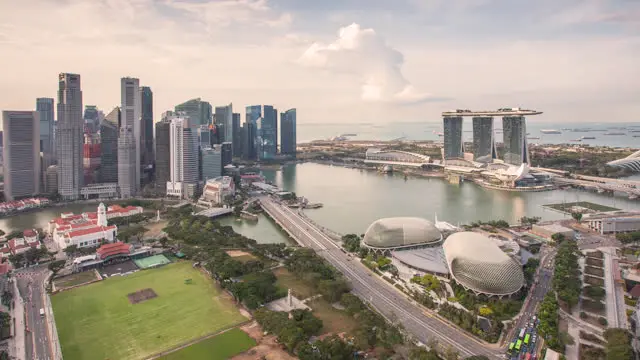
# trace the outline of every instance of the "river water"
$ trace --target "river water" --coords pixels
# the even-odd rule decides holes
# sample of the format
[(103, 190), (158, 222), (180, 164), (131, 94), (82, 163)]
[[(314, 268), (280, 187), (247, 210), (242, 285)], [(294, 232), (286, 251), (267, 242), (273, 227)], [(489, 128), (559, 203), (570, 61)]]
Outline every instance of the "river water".
[[(399, 175), (386, 175), (362, 170), (308, 163), (284, 166), (281, 170), (262, 170), (265, 177), (283, 189), (296, 192), (297, 196), (305, 196), (312, 202), (324, 203), (324, 208), (307, 210), (307, 214), (318, 223), (341, 233), (364, 233), (372, 222), (383, 217), (415, 216), (433, 220), (437, 214), (437, 218), (454, 224), (465, 223), (477, 220), (492, 220), (503, 219), (515, 224), (521, 216), (539, 216), (546, 220), (559, 219), (566, 215), (544, 208), (544, 204), (580, 201), (589, 201), (626, 210), (640, 210), (640, 201), (626, 198), (575, 190), (560, 190), (532, 193), (515, 193), (484, 189), (472, 183), (451, 184), (441, 179), (404, 178)], [(64, 212), (71, 211), (77, 213), (96, 210), (96, 204), (77, 204), (71, 206), (46, 209), (0, 220), (0, 228), (6, 232), (34, 227), (46, 228), (48, 221)], [(236, 231), (261, 243), (285, 242), (287, 238), (269, 219), (261, 215), (258, 221), (237, 220), (231, 217), (220, 219), (221, 223), (233, 226)]]
[(409, 178), (405, 181), (402, 175), (387, 175), (362, 170), (308, 163), (285, 166), (282, 170), (272, 171), (262, 171), (266, 178), (282, 188), (308, 198), (310, 202), (322, 202), (325, 206), (319, 209), (305, 210), (307, 214), (318, 223), (341, 233), (364, 233), (369, 225), (375, 220), (386, 217), (415, 216), (433, 220), (437, 214), (438, 219), (455, 224), (481, 220), (503, 219), (516, 224), (522, 216), (539, 216), (545, 220), (562, 219), (563, 214), (544, 208), (545, 204), (580, 201), (588, 201), (627, 210), (640, 210), (640, 201), (626, 198), (575, 190), (558, 190), (543, 192), (514, 193), (482, 188), (472, 183), (466, 183), (455, 185), (441, 179)]

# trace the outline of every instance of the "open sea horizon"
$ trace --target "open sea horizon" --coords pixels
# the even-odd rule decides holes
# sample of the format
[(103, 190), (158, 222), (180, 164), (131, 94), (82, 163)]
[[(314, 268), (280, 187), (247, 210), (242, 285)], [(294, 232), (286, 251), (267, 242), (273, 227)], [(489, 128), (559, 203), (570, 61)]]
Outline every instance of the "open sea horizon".
[[(545, 123), (527, 122), (527, 131), (530, 144), (584, 144), (596, 146), (606, 146), (624, 148), (640, 148), (640, 122), (610, 123)], [(299, 123), (297, 127), (297, 139), (298, 143), (327, 139), (344, 134), (357, 134), (349, 139), (356, 140), (368, 140), (387, 141), (400, 138), (408, 140), (432, 140), (437, 141), (443, 139), (437, 134), (442, 132), (442, 122), (396, 122), (387, 124), (365, 123), (354, 123), (350, 124), (340, 123)], [(465, 141), (472, 141), (472, 129), (471, 118), (463, 122), (463, 136)], [(496, 142), (502, 142), (502, 124), (500, 120), (495, 120)], [(540, 130), (559, 130), (561, 134), (542, 134)], [(622, 135), (604, 135), (608, 133), (625, 133)], [(595, 137), (595, 139), (585, 139), (574, 141), (583, 137)]]

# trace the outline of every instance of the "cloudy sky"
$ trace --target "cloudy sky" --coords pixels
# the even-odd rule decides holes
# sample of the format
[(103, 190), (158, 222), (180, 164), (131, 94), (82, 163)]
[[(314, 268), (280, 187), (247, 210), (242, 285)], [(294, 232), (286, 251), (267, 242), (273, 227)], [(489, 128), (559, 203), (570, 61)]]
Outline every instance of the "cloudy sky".
[(273, 104), (280, 110), (297, 107), (299, 123), (342, 122), (402, 122), (439, 121), (439, 112), (457, 108), (477, 109), (519, 106), (545, 111), (539, 120), (547, 122), (612, 121), (640, 121), (640, 0), (203, 0), (1, 0), (0, 11), (0, 110), (33, 109), (36, 97), (56, 97), (57, 73), (74, 72), (82, 75), (84, 104), (96, 104), (106, 112), (119, 103), (119, 79), (124, 76), (137, 77), (154, 91), (156, 121), (161, 112), (191, 98), (200, 97), (216, 105), (233, 102), (235, 111), (243, 113), (248, 104)]

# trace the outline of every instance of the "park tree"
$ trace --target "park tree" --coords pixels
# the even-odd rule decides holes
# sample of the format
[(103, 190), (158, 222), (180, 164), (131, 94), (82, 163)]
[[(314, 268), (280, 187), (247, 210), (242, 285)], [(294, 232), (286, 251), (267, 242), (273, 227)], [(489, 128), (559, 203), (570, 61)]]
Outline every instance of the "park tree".
[(579, 223), (581, 222), (583, 215), (581, 212), (572, 212), (571, 214), (572, 218), (578, 222)]
[(360, 245), (361, 239), (358, 235), (354, 234), (347, 234), (342, 237), (342, 239), (343, 247), (349, 252), (358, 252), (360, 249)]
[(631, 338), (629, 332), (625, 329), (611, 328), (604, 331), (604, 337), (607, 342), (605, 347), (606, 357), (607, 360), (631, 360), (633, 357), (633, 351), (631, 343)]

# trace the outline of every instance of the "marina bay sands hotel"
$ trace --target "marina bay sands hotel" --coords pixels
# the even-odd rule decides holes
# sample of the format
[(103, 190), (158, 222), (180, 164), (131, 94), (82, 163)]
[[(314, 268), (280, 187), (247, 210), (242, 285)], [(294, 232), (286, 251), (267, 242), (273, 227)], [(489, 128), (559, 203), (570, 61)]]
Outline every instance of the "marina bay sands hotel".
[(472, 117), (473, 133), (473, 161), (483, 163), (492, 163), (497, 157), (494, 129), (494, 116), (502, 117), (503, 131), (504, 154), (503, 159), (504, 163), (516, 166), (523, 164), (530, 164), (527, 142), (527, 136), (525, 116), (542, 114), (542, 112), (517, 108), (502, 108), (495, 111), (480, 111), (458, 110), (443, 112), (444, 138), (443, 157), (444, 161), (458, 159), (464, 159), (463, 122), (463, 117)]

